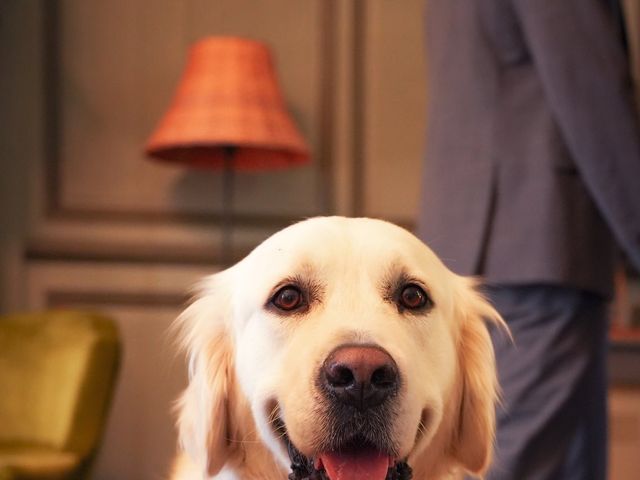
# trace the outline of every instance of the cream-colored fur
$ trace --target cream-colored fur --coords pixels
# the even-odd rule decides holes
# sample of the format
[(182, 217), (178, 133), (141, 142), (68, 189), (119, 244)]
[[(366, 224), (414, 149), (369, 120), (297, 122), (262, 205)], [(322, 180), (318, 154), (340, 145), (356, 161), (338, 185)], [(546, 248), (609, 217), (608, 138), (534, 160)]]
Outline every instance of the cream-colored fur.
[[(238, 264), (203, 281), (195, 300), (176, 322), (189, 359), (190, 382), (179, 403), (178, 427), (181, 448), (172, 475), (173, 480), (233, 479), (286, 480), (291, 462), (273, 420), (278, 417), (284, 422), (288, 436), (302, 453), (312, 458), (321, 439), (325, 408), (315, 380), (324, 358), (341, 344), (374, 344), (388, 352), (395, 361), (403, 381), (393, 422), (387, 426), (399, 453), (398, 458), (407, 458), (417, 480), (443, 480), (464, 471), (481, 476), (491, 461), (497, 388), (493, 354), (485, 320), (502, 325), (499, 315), (475, 290), (474, 281), (451, 273), (426, 246), (406, 230), (380, 220), (329, 217), (306, 220), (273, 235)], [(405, 313), (383, 295), (383, 286), (398, 277), (414, 279), (424, 285), (435, 306), (425, 312)], [(313, 305), (298, 314), (283, 314), (269, 307), (270, 300), (279, 287), (294, 281), (315, 286)]]

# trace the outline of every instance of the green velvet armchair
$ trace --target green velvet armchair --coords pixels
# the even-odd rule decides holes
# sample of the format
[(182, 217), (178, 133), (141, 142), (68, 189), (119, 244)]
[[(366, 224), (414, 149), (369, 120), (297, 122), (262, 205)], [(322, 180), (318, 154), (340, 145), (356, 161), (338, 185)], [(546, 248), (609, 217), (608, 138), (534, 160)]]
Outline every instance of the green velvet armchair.
[(113, 321), (106, 317), (92, 313), (72, 311), (54, 311), (43, 313), (0, 316), (0, 480), (35, 480), (86, 479), (103, 432), (117, 374), (120, 355), (120, 344), (117, 330)]

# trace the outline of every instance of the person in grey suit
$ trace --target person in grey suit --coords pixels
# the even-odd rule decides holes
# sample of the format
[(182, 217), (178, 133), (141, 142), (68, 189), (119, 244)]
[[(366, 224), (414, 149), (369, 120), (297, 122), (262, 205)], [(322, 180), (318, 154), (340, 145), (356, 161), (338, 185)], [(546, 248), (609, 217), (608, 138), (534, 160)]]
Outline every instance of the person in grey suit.
[(514, 343), (496, 334), (494, 340), (504, 400), (498, 411), (496, 458), (488, 480), (575, 480), (606, 478), (606, 384), (607, 306), (612, 294), (617, 245), (622, 247), (632, 264), (640, 269), (640, 133), (625, 53), (616, 17), (619, 7), (614, 0), (427, 0), (426, 22), (429, 101), (427, 138), (418, 233), (455, 272), (484, 277), (488, 294), (506, 319), (514, 337)]

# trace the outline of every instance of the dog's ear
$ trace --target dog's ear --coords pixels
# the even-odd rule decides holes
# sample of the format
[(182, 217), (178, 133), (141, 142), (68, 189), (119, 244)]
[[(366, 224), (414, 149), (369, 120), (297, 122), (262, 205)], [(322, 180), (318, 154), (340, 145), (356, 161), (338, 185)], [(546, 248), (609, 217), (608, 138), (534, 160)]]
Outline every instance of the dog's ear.
[(460, 322), (460, 336), (458, 340), (459, 369), (461, 378), (459, 415), (456, 430), (453, 435), (452, 453), (457, 461), (469, 472), (478, 475), (483, 474), (492, 460), (495, 429), (495, 408), (499, 395), (494, 353), (490, 336), (487, 327), (487, 323), (503, 328), (508, 336), (508, 330), (498, 312), (477, 292), (474, 281), (462, 277), (463, 287), (457, 296), (455, 308)]
[(178, 319), (176, 324), (182, 344), (187, 352), (189, 361), (189, 384), (178, 403), (178, 427), (180, 444), (205, 478), (212, 476), (219, 472), (231, 454), (235, 444), (232, 439), (233, 433), (230, 425), (229, 396), (233, 388), (234, 370), (234, 351), (227, 324), (231, 311), (229, 290), (224, 272), (206, 279), (196, 301), (191, 304)]

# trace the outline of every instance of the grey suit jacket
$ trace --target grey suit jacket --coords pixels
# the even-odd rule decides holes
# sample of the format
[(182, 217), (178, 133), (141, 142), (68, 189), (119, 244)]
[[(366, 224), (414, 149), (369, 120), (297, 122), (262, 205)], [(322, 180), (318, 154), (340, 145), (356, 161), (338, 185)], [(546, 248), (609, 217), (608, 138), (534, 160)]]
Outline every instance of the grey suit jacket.
[(626, 59), (611, 16), (601, 0), (428, 0), (426, 20), (429, 101), (427, 142), (418, 233), (444, 260), (448, 266), (459, 273), (483, 275), (490, 284), (549, 283), (568, 285), (610, 296), (617, 240), (636, 267), (640, 269), (640, 131), (634, 106)]

